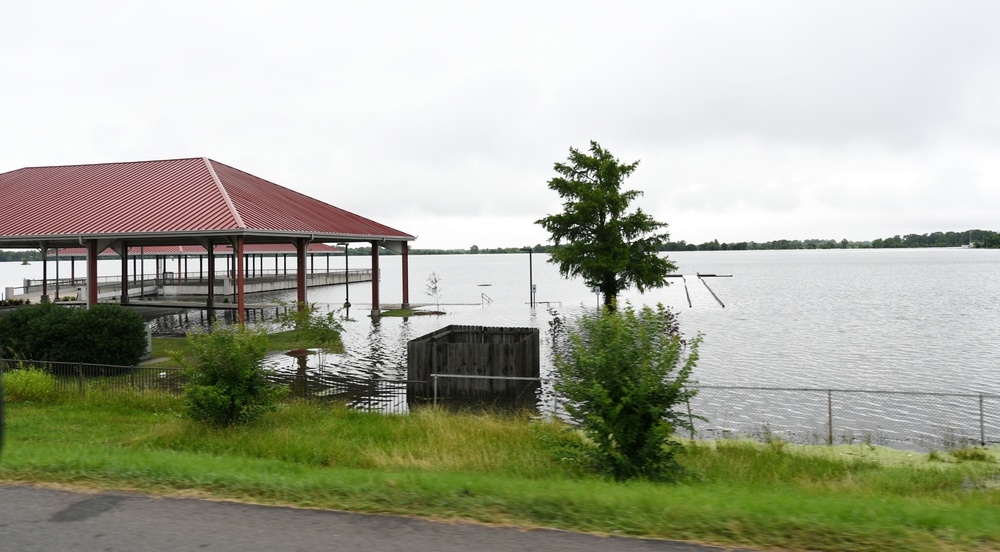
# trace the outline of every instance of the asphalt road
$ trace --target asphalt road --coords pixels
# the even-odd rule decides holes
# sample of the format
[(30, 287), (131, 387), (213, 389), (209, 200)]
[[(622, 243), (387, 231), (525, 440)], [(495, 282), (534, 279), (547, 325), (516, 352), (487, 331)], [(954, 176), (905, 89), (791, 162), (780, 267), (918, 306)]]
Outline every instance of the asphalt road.
[(360, 514), (180, 498), (159, 498), (140, 494), (117, 492), (87, 493), (14, 485), (0, 485), (0, 551), (163, 551), (194, 550), (248, 552), (339, 550), (429, 552), (517, 551), (534, 550), (588, 552), (652, 551), (667, 552), (721, 552), (730, 549), (667, 541), (597, 536), (549, 530), (531, 530), (460, 523), (441, 523), (405, 517)]

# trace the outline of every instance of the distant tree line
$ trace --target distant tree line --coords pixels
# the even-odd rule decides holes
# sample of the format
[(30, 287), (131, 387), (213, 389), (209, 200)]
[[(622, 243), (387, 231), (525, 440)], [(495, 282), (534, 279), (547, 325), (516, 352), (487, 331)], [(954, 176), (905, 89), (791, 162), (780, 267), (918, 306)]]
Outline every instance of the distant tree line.
[(911, 248), (934, 247), (956, 247), (967, 245), (978, 248), (1000, 248), (1000, 233), (976, 229), (964, 232), (936, 232), (929, 234), (909, 234), (901, 237), (898, 235), (888, 238), (873, 240), (871, 247), (876, 248)]
[[(789, 240), (785, 239), (764, 242), (746, 241), (728, 243), (715, 240), (698, 244), (688, 243), (683, 240), (666, 242), (659, 251), (728, 251), (753, 250), (844, 249), (916, 248), (939, 247), (958, 247), (970, 245), (975, 248), (1000, 248), (1000, 233), (994, 231), (975, 229), (961, 232), (935, 232), (927, 234), (912, 234), (875, 239), (870, 241), (858, 241), (826, 239)], [(474, 245), (467, 249), (410, 249), (410, 255), (512, 254), (525, 252), (523, 247), (491, 248), (482, 248)], [(350, 247), (351, 255), (370, 255), (371, 247)], [(549, 253), (554, 246), (537, 244), (531, 248), (534, 253)], [(383, 250), (379, 254), (395, 255), (395, 252)]]
[[(492, 248), (481, 248), (476, 245), (472, 245), (469, 249), (424, 249), (412, 248), (408, 251), (410, 255), (451, 255), (474, 254), (504, 254), (525, 253), (528, 247), (535, 253), (544, 253), (550, 251), (553, 246), (537, 244), (535, 246)], [(366, 256), (371, 254), (371, 246), (352, 246), (348, 249), (351, 256), (355, 255)], [(385, 249), (380, 249), (380, 255), (399, 255), (396, 252)]]
[(699, 244), (689, 244), (683, 241), (668, 243), (664, 250), (669, 251), (700, 251), (810, 249), (913, 248), (942, 247), (958, 247), (970, 245), (975, 248), (1000, 248), (1000, 233), (992, 231), (975, 229), (962, 232), (935, 232), (927, 234), (911, 234), (877, 239), (870, 241), (850, 241), (845, 239), (838, 241), (831, 239), (779, 240), (764, 242), (743, 242), (727, 243), (716, 240)]
[[(858, 249), (952, 247), (971, 246), (975, 248), (1000, 248), (1000, 233), (987, 230), (974, 229), (960, 232), (935, 232), (927, 234), (910, 234), (875, 239), (871, 241), (858, 241), (823, 239), (789, 240), (785, 239), (763, 242), (745, 241), (729, 243), (715, 240), (698, 244), (688, 243), (683, 240), (667, 242), (661, 247), (660, 251), (727, 251), (750, 250), (831, 249)], [(481, 248), (474, 244), (469, 249), (410, 249), (409, 254), (414, 255), (508, 254), (525, 253), (525, 247)], [(26, 250), (6, 251), (0, 250), (0, 262), (40, 261), (42, 256), (38, 250)], [(349, 251), (352, 256), (357, 255), (366, 256), (371, 254), (371, 246), (350, 246)], [(531, 247), (533, 253), (546, 253), (552, 251), (553, 245), (537, 244)], [(398, 255), (390, 250), (380, 249), (380, 255)]]
[(8, 251), (0, 250), (0, 262), (17, 262), (41, 260), (41, 254), (39, 250), (24, 250)]

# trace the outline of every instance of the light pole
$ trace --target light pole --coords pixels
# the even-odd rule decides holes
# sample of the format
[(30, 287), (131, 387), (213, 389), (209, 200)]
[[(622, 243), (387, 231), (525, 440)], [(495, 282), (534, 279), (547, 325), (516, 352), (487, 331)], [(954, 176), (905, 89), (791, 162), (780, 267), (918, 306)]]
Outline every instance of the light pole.
[(531, 247), (523, 247), (521, 250), (529, 253), (529, 273), (530, 295), (530, 304), (531, 308), (535, 308), (535, 286), (533, 282), (533, 266), (532, 253), (533, 251)]
[(351, 305), (349, 301), (349, 244), (345, 242), (346, 243), (339, 243), (336, 245), (344, 247), (345, 261), (345, 301), (344, 308), (349, 309)]

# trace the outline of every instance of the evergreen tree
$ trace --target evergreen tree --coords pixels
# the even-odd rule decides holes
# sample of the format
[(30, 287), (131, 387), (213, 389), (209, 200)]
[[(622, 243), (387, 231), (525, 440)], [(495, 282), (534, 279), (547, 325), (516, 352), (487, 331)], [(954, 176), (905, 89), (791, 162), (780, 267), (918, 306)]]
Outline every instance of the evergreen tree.
[(643, 193), (635, 190), (621, 191), (622, 182), (637, 169), (638, 161), (624, 165), (596, 142), (591, 141), (589, 155), (571, 147), (568, 163), (556, 163), (554, 167), (559, 176), (551, 179), (547, 185), (563, 198), (563, 212), (547, 216), (535, 222), (550, 232), (554, 244), (549, 261), (557, 264), (563, 277), (580, 276), (588, 286), (599, 288), (607, 308), (614, 309), (616, 297), (621, 290), (634, 285), (641, 292), (666, 285), (666, 276), (676, 270), (676, 265), (658, 253), (668, 241), (668, 233), (661, 231), (668, 225), (657, 221), (640, 209), (628, 213), (629, 204)]

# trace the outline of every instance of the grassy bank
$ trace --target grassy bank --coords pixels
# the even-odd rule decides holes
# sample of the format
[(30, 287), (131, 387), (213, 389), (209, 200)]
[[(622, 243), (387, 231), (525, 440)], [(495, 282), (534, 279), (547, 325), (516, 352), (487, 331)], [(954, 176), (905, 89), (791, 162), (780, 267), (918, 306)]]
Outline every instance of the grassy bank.
[(288, 403), (253, 428), (206, 429), (179, 418), (180, 400), (165, 395), (111, 399), (95, 394), (82, 398), (53, 396), (42, 402), (17, 401), (8, 405), (8, 440), (0, 465), (1, 480), (73, 484), (103, 488), (124, 488), (164, 494), (189, 494), (266, 503), (552, 527), (574, 530), (756, 546), (827, 550), (974, 550), (1000, 547), (1000, 466), (994, 461), (972, 461), (942, 452), (929, 461), (927, 455), (895, 453), (869, 447), (811, 448), (738, 442), (703, 443), (690, 447), (681, 460), (693, 475), (680, 484), (615, 483), (588, 476), (554, 459), (544, 443), (560, 440), (559, 425), (532, 422), (526, 417), (471, 416), (424, 411), (405, 416), (385, 416), (314, 404)]

